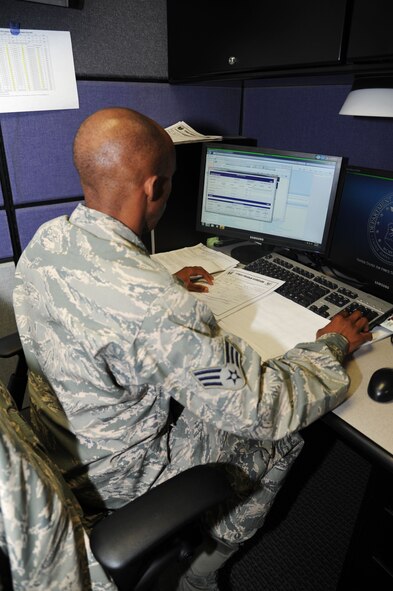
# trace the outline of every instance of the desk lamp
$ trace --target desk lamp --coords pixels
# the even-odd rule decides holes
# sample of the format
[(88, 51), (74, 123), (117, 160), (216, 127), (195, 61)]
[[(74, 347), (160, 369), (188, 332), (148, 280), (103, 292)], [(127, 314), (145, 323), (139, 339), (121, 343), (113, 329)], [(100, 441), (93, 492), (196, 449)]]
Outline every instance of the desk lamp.
[(344, 115), (361, 116), (386, 117), (393, 117), (393, 75), (382, 75), (380, 76), (367, 76), (355, 78), (352, 89), (338, 114)]

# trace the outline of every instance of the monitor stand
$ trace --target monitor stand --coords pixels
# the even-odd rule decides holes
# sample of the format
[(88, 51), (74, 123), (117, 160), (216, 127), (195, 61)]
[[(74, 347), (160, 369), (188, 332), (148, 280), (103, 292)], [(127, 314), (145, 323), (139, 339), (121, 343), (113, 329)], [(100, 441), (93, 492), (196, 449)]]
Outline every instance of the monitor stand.
[(236, 247), (231, 250), (231, 256), (236, 259), (242, 264), (246, 264), (250, 263), (259, 258), (271, 252), (274, 248), (274, 246), (265, 244), (250, 243), (245, 245), (240, 245)]

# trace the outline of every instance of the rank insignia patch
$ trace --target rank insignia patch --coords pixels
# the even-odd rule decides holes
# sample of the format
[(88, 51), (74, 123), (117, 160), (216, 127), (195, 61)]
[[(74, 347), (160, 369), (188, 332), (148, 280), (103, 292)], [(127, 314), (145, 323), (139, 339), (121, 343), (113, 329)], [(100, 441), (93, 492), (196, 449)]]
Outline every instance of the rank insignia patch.
[(233, 390), (241, 389), (245, 384), (244, 372), (241, 363), (241, 356), (239, 352), (229, 341), (225, 340), (225, 365), (220, 367), (211, 367), (192, 371), (195, 377), (204, 388), (221, 388)]

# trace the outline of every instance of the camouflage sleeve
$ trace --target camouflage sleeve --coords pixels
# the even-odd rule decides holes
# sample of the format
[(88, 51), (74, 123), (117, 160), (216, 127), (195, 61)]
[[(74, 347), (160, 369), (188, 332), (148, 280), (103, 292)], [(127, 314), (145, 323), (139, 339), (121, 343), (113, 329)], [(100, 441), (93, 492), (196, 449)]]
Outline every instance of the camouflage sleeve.
[(168, 289), (164, 296), (155, 301), (135, 341), (133, 354), (138, 359), (136, 379), (149, 381), (153, 379), (155, 385), (161, 385), (163, 389), (200, 418), (213, 424), (218, 428), (249, 438), (277, 440), (304, 427), (336, 406), (344, 399), (350, 381), (341, 363), (347, 347), (346, 339), (339, 335), (331, 334), (314, 342), (300, 344), (281, 357), (262, 362), (258, 354), (240, 338), (226, 333), (219, 328), (210, 310), (180, 287), (175, 286)]

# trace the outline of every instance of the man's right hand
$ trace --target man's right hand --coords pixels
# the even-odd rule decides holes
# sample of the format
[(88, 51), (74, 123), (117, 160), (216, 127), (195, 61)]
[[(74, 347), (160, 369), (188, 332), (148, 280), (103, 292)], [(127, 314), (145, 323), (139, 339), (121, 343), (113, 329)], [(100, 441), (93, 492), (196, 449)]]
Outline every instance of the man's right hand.
[(349, 314), (344, 311), (339, 313), (324, 327), (317, 331), (317, 338), (327, 333), (338, 333), (343, 335), (348, 340), (349, 344), (348, 353), (351, 353), (366, 342), (372, 340), (372, 334), (369, 330), (368, 325), (368, 320), (359, 310), (355, 310), (352, 314)]

